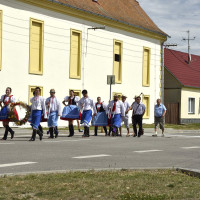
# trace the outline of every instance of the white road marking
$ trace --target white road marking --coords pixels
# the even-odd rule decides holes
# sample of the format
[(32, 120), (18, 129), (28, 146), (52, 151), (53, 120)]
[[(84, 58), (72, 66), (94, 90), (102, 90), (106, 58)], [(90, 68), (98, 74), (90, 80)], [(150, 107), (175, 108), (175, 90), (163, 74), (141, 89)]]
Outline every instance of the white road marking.
[(86, 156), (72, 157), (78, 159), (91, 158), (105, 157), (111, 156), (112, 155), (101, 154), (99, 155), (90, 155)]
[(180, 147), (183, 149), (199, 149), (200, 147), (200, 146), (194, 146), (190, 147)]
[(164, 150), (142, 150), (140, 151), (133, 151), (136, 153), (145, 153), (156, 152), (160, 152)]
[(14, 143), (0, 143), (0, 145), (4, 145), (11, 144), (16, 144)]
[(27, 165), (31, 164), (35, 164), (38, 162), (17, 162), (19, 163), (14, 163), (4, 164), (0, 164), (0, 168), (8, 167), (15, 166)]
[(172, 137), (177, 137), (190, 138), (200, 138), (200, 136), (195, 136), (181, 135), (169, 135)]
[(79, 139), (77, 140), (66, 140), (52, 141), (43, 141), (46, 143), (57, 143), (66, 142), (70, 142), (83, 141), (88, 141), (92, 139)]

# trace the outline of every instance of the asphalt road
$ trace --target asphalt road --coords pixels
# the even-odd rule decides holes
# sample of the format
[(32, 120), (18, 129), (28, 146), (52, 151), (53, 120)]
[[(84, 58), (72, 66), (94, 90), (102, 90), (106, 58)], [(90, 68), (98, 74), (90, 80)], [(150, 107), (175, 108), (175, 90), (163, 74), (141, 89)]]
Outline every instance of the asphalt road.
[[(30, 142), (28, 141), (31, 135), (31, 129), (15, 129), (15, 137), (12, 141), (9, 137), (7, 141), (0, 141), (0, 175), (5, 174), (22, 174), (39, 172), (43, 172), (73, 170), (81, 170), (94, 169), (98, 170), (105, 169), (136, 169), (145, 168), (149, 169), (154, 168), (187, 168), (200, 170), (200, 131), (180, 131), (168, 130), (164, 137), (152, 137), (152, 129), (145, 129), (145, 135), (140, 138), (126, 137), (126, 130), (123, 131), (123, 137), (106, 137), (102, 134), (96, 137), (92, 136), (88, 138), (82, 138), (80, 133), (76, 133), (75, 137), (69, 138), (67, 137), (68, 133), (65, 131), (60, 131), (60, 136), (56, 139), (49, 139), (45, 132), (43, 141), (39, 141), (38, 136), (35, 142)], [(3, 129), (0, 129), (0, 135), (3, 135)]]

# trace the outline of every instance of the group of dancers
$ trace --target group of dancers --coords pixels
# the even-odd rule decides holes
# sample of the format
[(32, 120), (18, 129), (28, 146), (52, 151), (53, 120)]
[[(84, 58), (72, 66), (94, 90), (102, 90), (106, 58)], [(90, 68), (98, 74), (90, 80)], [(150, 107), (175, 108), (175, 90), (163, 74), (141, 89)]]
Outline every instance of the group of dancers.
[[(114, 95), (113, 100), (110, 100), (107, 104), (101, 100), (101, 97), (97, 97), (97, 102), (95, 103), (88, 95), (88, 91), (83, 89), (82, 93), (83, 97), (81, 98), (74, 95), (74, 91), (70, 89), (70, 94), (64, 98), (63, 103), (65, 107), (62, 111), (61, 102), (57, 99), (55, 95), (56, 91), (53, 89), (50, 90), (50, 96), (46, 99), (40, 95), (42, 90), (37, 86), (34, 91), (34, 96), (30, 100), (31, 104), (31, 115), (28, 121), (29, 121), (33, 129), (32, 136), (29, 141), (35, 141), (37, 133), (39, 135), (39, 139), (42, 140), (43, 135), (43, 131), (40, 123), (46, 120), (49, 128), (50, 139), (56, 138), (58, 135), (58, 119), (65, 120), (69, 121), (69, 137), (74, 136), (74, 126), (73, 124), (74, 120), (77, 120), (78, 129), (81, 132), (79, 121), (81, 119), (81, 125), (84, 125), (84, 129), (82, 137), (90, 137), (90, 129), (89, 131), (90, 124), (95, 127), (94, 132), (94, 136), (97, 136), (98, 128), (100, 126), (104, 128), (105, 134), (106, 136), (110, 135), (115, 136), (122, 136), (121, 125), (123, 121), (127, 129), (127, 136), (130, 136), (129, 125), (129, 118), (128, 111), (133, 110), (132, 120), (134, 132), (133, 136), (136, 137), (136, 136), (140, 137), (142, 134), (142, 119), (145, 112), (145, 105), (141, 101), (141, 97), (139, 96), (135, 97), (135, 101), (130, 105), (126, 100), (126, 96), (122, 94), (122, 101), (120, 101), (118, 95)], [(5, 132), (2, 140), (6, 140), (9, 132), (10, 132), (11, 136), (11, 140), (14, 136), (14, 131), (10, 128), (9, 124), (10, 120), (8, 117), (8, 108), (9, 104), (16, 102), (16, 98), (11, 94), (12, 90), (9, 86), (6, 89), (6, 94), (1, 96), (0, 104), (1, 108), (0, 115), (0, 121), (3, 121), (3, 125), (5, 128)], [(137, 131), (137, 123), (139, 126), (139, 131)], [(107, 131), (107, 126), (109, 126), (109, 131)]]

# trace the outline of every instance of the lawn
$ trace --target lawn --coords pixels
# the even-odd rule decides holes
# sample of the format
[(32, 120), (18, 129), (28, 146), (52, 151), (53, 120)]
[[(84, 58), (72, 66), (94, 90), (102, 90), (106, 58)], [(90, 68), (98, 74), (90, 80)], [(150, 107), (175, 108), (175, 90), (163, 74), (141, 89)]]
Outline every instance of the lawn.
[(67, 199), (76, 200), (89, 200), (93, 199), (110, 200), (114, 199), (121, 200), (165, 200), (173, 199), (178, 200), (189, 199), (193, 200), (200, 199), (200, 179), (188, 176), (174, 170), (142, 170), (138, 171), (130, 170), (123, 170), (119, 171), (103, 171), (95, 172), (97, 171), (81, 172), (71, 172), (59, 174), (44, 174), (20, 176), (0, 177), (0, 200), (29, 200), (36, 200), (40, 199), (45, 200), (63, 200)]

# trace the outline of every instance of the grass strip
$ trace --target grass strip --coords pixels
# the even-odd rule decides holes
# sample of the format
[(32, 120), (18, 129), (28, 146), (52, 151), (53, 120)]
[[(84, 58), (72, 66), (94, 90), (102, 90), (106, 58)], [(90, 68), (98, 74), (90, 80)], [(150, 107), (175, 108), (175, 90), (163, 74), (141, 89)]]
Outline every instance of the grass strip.
[(0, 177), (0, 199), (3, 200), (36, 200), (40, 199), (45, 200), (69, 200), (67, 199), (74, 200), (88, 200), (95, 199), (109, 200), (113, 199), (122, 200), (165, 200), (174, 199), (178, 200), (189, 199), (200, 199), (200, 179), (193, 177), (191, 177), (174, 170), (123, 170), (118, 171), (105, 171), (73, 172), (58, 174), (45, 174), (43, 175), (39, 174), (22, 176)]

